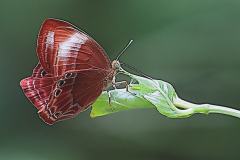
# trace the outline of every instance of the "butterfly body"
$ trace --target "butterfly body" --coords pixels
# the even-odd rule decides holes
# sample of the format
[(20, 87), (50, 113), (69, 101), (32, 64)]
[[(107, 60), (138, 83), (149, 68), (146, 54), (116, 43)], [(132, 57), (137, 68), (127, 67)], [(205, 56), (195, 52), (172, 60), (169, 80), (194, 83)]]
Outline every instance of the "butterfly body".
[(41, 119), (48, 124), (53, 124), (58, 121), (72, 118), (88, 108), (106, 88), (114, 83), (115, 79), (114, 76), (115, 76), (120, 65), (118, 61), (111, 62), (102, 48), (95, 40), (69, 23), (64, 21), (53, 19), (47, 19), (43, 24), (40, 30), (37, 43), (37, 54), (40, 61), (33, 71), (32, 76), (24, 79), (20, 82), (20, 84), (25, 94), (28, 98), (38, 110), (38, 113)]

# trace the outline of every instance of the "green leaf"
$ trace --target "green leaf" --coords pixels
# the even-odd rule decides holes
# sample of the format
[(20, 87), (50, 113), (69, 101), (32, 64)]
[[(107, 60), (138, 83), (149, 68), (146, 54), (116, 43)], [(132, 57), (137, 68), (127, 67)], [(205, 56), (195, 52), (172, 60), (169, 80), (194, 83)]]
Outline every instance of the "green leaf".
[(110, 96), (111, 94), (111, 99), (109, 103), (109, 99), (108, 94), (105, 90), (93, 105), (92, 108), (90, 116), (93, 118), (96, 117), (101, 116), (120, 111), (132, 109), (143, 108), (154, 108), (154, 107), (151, 103), (147, 101), (142, 98), (132, 94), (131, 93), (126, 91), (126, 89), (115, 89), (117, 90), (113, 90), (109, 91)]
[[(201, 113), (205, 114), (212, 113), (218, 113), (232, 116), (240, 118), (240, 111), (226, 107), (208, 104), (199, 104), (201, 105), (191, 103), (183, 100), (178, 97), (172, 85), (168, 83), (161, 80), (157, 80), (149, 78), (146, 78), (131, 74), (123, 70), (124, 75), (125, 74), (129, 76), (138, 83), (131, 83), (129, 86), (129, 91), (126, 91), (126, 89), (119, 89), (111, 90), (108, 94), (105, 90), (92, 106), (92, 110), (90, 116), (94, 118), (95, 117), (101, 116), (120, 111), (132, 109), (143, 108), (156, 108), (161, 114), (166, 116), (170, 118), (185, 118), (190, 116), (195, 113)], [(111, 98), (109, 103), (109, 93)]]
[(177, 96), (175, 91), (171, 84), (168, 83), (161, 80), (156, 80), (142, 77), (134, 75), (131, 75), (132, 78), (136, 80), (139, 84), (132, 87), (133, 91), (136, 87), (138, 90), (138, 92), (133, 92), (135, 93), (142, 96), (143, 97), (154, 105), (160, 113), (166, 116), (173, 118), (175, 118), (179, 111), (179, 109), (177, 109), (173, 103), (174, 98), (178, 97)]
[(135, 84), (129, 84), (129, 92), (126, 91), (126, 89), (116, 89), (109, 92), (111, 99), (109, 103), (109, 97), (107, 92), (103, 92), (102, 94), (93, 105), (91, 113), (91, 117), (101, 116), (120, 111), (139, 108), (156, 108), (162, 114), (169, 117), (174, 117), (174, 116), (178, 110), (173, 104), (173, 100), (176, 96), (175, 90), (169, 83), (159, 80), (155, 80), (142, 77), (131, 74), (129, 76), (133, 79), (139, 83)]

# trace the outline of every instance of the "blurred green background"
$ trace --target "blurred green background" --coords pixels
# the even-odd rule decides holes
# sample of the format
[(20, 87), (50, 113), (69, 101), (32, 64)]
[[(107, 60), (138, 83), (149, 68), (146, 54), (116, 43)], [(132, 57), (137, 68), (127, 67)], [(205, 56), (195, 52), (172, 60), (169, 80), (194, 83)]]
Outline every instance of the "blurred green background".
[(0, 84), (1, 88), (0, 93), (0, 160), (91, 160), (95, 159), (134, 160), (188, 160), (192, 159), (199, 160), (205, 159), (220, 160), (239, 160), (240, 132), (240, 119), (219, 115), (195, 115), (187, 119), (167, 119), (154, 110), (134, 110), (122, 112), (95, 119), (89, 117), (89, 110), (80, 114), (77, 118), (59, 123), (53, 126), (47, 126), (38, 118), (37, 111), (23, 94), (19, 85), (20, 80), (30, 75), (37, 62), (35, 50), (38, 31), (43, 20), (49, 17), (62, 19), (69, 21), (83, 29), (98, 41), (105, 49), (112, 60), (123, 47), (131, 38), (135, 40), (133, 44), (122, 58), (122, 61), (133, 65), (152, 77), (162, 79), (173, 84), (181, 98), (198, 103), (209, 103), (225, 105), (240, 109), (239, 83), (240, 51), (240, 0), (123, 0), (119, 1), (109, 0), (21, 0), (0, 0), (0, 71), (1, 75)]

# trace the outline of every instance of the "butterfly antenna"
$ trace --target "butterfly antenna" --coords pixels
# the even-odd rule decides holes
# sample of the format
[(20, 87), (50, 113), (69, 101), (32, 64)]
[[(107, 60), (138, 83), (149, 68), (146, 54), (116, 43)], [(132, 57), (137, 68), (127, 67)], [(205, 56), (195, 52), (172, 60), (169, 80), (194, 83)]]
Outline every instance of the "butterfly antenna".
[(131, 44), (133, 41), (134, 40), (130, 40), (126, 46), (124, 48), (119, 54), (116, 59), (116, 60), (120, 60), (119, 59), (123, 54), (126, 50)]
[(136, 67), (130, 65), (123, 62), (121, 62), (121, 65), (123, 65), (132, 70), (136, 72), (149, 79), (153, 80), (153, 78), (147, 75), (143, 72), (137, 69), (136, 68)]

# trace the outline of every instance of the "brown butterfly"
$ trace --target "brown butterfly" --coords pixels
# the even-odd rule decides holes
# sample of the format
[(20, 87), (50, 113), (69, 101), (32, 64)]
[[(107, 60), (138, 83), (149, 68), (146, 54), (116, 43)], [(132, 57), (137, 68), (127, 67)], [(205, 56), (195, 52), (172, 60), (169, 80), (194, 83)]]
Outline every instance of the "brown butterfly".
[(53, 19), (48, 19), (44, 21), (40, 30), (37, 42), (37, 54), (40, 61), (33, 71), (32, 76), (24, 79), (20, 82), (20, 84), (26, 96), (38, 110), (38, 113), (41, 119), (48, 124), (53, 124), (58, 121), (68, 119), (74, 117), (81, 112), (88, 108), (107, 87), (115, 84), (115, 76), (120, 68), (120, 64), (118, 60), (114, 60), (112, 63), (101, 46), (92, 38), (69, 23), (61, 20)]

